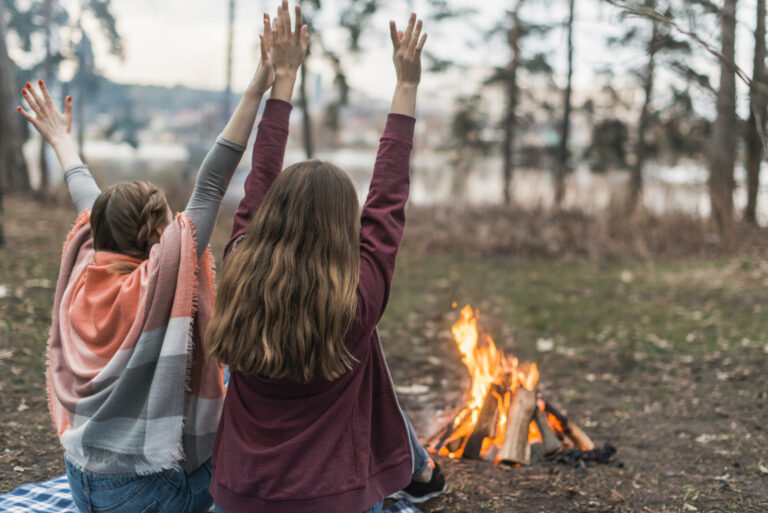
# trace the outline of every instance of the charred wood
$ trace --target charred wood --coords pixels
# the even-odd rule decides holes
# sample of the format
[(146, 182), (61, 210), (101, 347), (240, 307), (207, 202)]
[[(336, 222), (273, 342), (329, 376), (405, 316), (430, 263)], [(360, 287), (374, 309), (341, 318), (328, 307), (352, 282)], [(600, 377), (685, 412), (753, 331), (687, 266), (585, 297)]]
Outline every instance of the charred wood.
[(487, 393), (481, 409), (475, 426), (467, 441), (462, 457), (468, 459), (479, 459), (484, 439), (487, 437), (493, 437), (495, 433), (493, 432), (498, 418), (498, 401), (497, 397), (504, 393), (501, 385), (497, 384), (492, 384)]
[(545, 415), (542, 411), (536, 408), (534, 416), (535, 421), (542, 438), (542, 445), (545, 454), (549, 454), (562, 448), (562, 443), (549, 426), (546, 420)]
[(569, 420), (566, 416), (548, 402), (545, 401), (545, 411), (553, 415), (563, 427), (566, 438), (570, 438), (580, 449), (585, 451), (594, 449), (594, 444), (590, 437), (573, 422)]

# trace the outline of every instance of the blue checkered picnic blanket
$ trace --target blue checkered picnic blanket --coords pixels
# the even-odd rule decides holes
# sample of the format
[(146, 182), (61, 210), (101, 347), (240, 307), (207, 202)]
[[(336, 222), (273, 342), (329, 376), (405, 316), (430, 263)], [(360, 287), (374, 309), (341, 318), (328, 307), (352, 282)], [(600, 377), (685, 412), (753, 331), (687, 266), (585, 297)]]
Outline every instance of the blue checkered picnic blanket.
[(383, 513), (423, 513), (415, 505), (406, 499), (403, 499), (387, 508)]
[[(68, 481), (66, 475), (62, 475), (45, 482), (25, 484), (9, 493), (0, 495), (0, 512), (5, 513), (79, 513), (71, 496)], [(422, 513), (417, 507), (404, 498), (386, 509), (383, 513)]]
[(23, 485), (9, 493), (0, 496), (0, 512), (7, 513), (78, 513), (70, 492), (70, 489), (66, 475), (63, 475), (42, 483), (32, 483)]

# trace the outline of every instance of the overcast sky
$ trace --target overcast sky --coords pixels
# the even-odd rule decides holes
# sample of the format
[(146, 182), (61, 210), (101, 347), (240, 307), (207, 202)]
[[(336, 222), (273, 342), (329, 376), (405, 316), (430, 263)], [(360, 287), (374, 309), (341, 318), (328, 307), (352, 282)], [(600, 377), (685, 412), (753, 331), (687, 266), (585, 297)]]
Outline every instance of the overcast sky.
[[(225, 84), (225, 61), (228, 0), (112, 0), (113, 7), (125, 48), (125, 58), (121, 60), (105, 56), (102, 45), (97, 45), (99, 67), (108, 77), (118, 82), (167, 85), (179, 84), (208, 89), (223, 89)], [(487, 67), (504, 63), (508, 54), (502, 40), (484, 37), (480, 33), (504, 19), (506, 7), (512, 5), (512, 0), (451, 0), (451, 5), (475, 7), (477, 14), (467, 18), (438, 23), (428, 23), (425, 30), (430, 33), (429, 49), (440, 55), (455, 58), (470, 67), (446, 74), (424, 77), (424, 89), (429, 96), (447, 101), (458, 93), (473, 91), (487, 74)], [(640, 52), (624, 53), (606, 49), (605, 36), (623, 30), (615, 9), (596, 0), (577, 0), (575, 83), (578, 91), (597, 88), (594, 69), (609, 66), (621, 71), (641, 64), (645, 60)], [(386, 22), (391, 18), (402, 23), (408, 18), (409, 6), (426, 13), (426, 0), (390, 0), (372, 22), (373, 29), (362, 36), (363, 51), (359, 55), (345, 57), (344, 62), (352, 87), (376, 98), (387, 99), (390, 95), (395, 82)], [(265, 9), (275, 12), (278, 0), (237, 0), (234, 54), (234, 87), (237, 92), (243, 90), (258, 62), (258, 34), (261, 29), (261, 15)], [(740, 1), (739, 20), (741, 28), (737, 45), (738, 63), (751, 74), (752, 39), (750, 33), (754, 25), (754, 0)], [(338, 49), (343, 46), (343, 32), (333, 27), (341, 0), (324, 0), (325, 8), (317, 25), (324, 27), (323, 38)], [(528, 19), (552, 20), (565, 18), (567, 6), (565, 0), (535, 0), (525, 13)], [(565, 37), (562, 30), (554, 30), (543, 45), (561, 78), (564, 70)], [(326, 74), (330, 71), (316, 55), (308, 64), (313, 72)], [(715, 43), (717, 34), (704, 34)], [(61, 0), (67, 4), (77, 0)]]

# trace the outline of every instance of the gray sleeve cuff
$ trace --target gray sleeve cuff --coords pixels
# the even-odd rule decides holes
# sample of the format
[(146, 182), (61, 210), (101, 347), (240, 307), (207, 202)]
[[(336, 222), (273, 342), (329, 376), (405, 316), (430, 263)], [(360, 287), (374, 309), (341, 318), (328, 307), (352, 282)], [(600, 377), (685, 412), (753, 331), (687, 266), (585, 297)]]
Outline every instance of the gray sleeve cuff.
[(102, 192), (85, 164), (78, 164), (69, 167), (65, 170), (64, 179), (76, 208), (79, 213), (92, 206), (96, 199)]
[(247, 146), (233, 142), (223, 137), (219, 136), (216, 141), (218, 144), (240, 153), (244, 152)]

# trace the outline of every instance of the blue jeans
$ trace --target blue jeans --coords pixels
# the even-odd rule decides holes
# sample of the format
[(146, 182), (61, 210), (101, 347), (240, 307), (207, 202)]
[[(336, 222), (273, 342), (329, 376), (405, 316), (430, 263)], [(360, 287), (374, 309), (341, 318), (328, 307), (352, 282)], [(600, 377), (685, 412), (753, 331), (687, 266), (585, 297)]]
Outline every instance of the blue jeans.
[(214, 501), (208, 491), (211, 477), (211, 467), (210, 460), (189, 475), (182, 470), (169, 470), (144, 476), (104, 477), (96, 477), (84, 473), (65, 460), (67, 475), (74, 500), (78, 509), (84, 513), (200, 513), (207, 512)]
[[(420, 443), (410, 422), (405, 413), (401, 411), (408, 429), (410, 442), (413, 451), (414, 461), (414, 468), (413, 477), (417, 476), (423, 472), (429, 461), (429, 457), (425, 449)], [(383, 500), (372, 507), (362, 513), (382, 513), (383, 507)], [(216, 503), (215, 508), (216, 513), (228, 513)]]
[[(424, 470), (429, 462), (429, 458), (427, 453), (423, 446), (419, 442), (414, 430), (407, 416), (402, 409), (400, 409), (408, 429), (409, 437), (414, 459), (414, 470), (412, 477), (420, 475)], [(362, 513), (381, 513), (383, 509), (383, 501), (382, 501)]]

